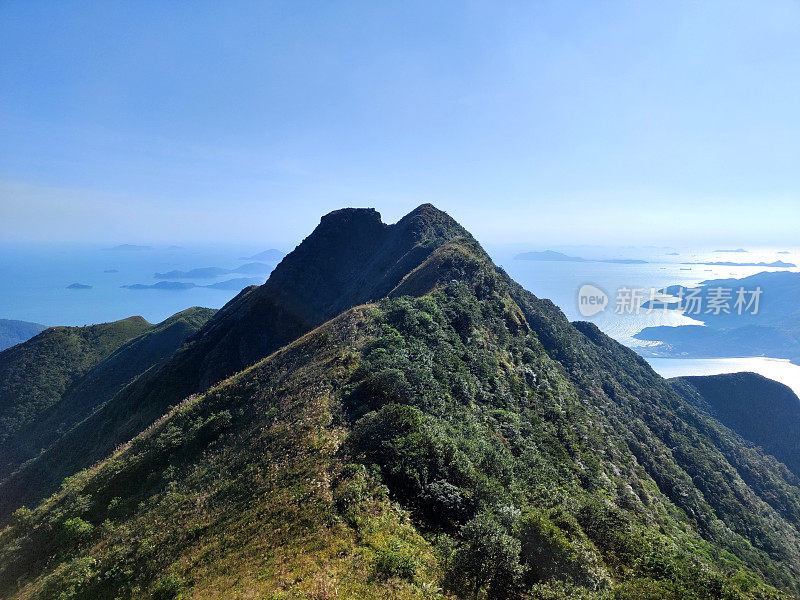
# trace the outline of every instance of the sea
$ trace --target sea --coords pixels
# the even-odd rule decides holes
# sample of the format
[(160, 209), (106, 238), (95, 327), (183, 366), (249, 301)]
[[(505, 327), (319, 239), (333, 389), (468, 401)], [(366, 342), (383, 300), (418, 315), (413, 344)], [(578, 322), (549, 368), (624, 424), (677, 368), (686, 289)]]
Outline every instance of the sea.
[[(186, 289), (134, 289), (126, 285), (152, 285), (160, 281), (154, 274), (217, 266), (232, 271), (245, 264), (255, 262), (251, 256), (276, 246), (223, 244), (171, 246), (18, 243), (0, 245), (0, 318), (24, 320), (50, 325), (82, 325), (112, 321), (138, 314), (154, 324), (190, 306), (223, 307), (239, 290), (204, 287), (227, 280), (246, 277), (259, 284), (269, 276), (229, 273), (201, 279), (173, 279), (197, 286)], [(612, 337), (634, 349), (653, 343), (637, 340), (633, 336), (647, 326), (700, 324), (676, 311), (638, 310), (631, 314), (618, 314), (614, 304), (622, 289), (657, 290), (675, 284), (690, 286), (710, 279), (739, 278), (765, 271), (786, 270), (800, 272), (800, 268), (690, 264), (707, 262), (770, 263), (777, 260), (800, 265), (800, 248), (746, 248), (740, 253), (738, 248), (685, 248), (617, 246), (551, 246), (546, 248), (523, 244), (487, 245), (490, 256), (521, 284), (537, 296), (553, 300), (571, 320), (590, 320)], [(672, 358), (647, 358), (655, 370), (666, 377), (744, 371), (754, 371), (789, 385), (800, 395), (800, 366), (772, 357), (731, 357), (710, 359)], [(604, 311), (589, 317), (580, 314), (577, 291), (587, 284), (606, 293), (610, 303)], [(547, 262), (515, 259), (521, 252), (552, 250), (583, 260)]]
[[(135, 315), (142, 316), (152, 323), (160, 322), (176, 312), (194, 306), (220, 308), (238, 291), (200, 287), (179, 290), (133, 289), (122, 286), (158, 284), (155, 274), (177, 270), (186, 271), (197, 268), (212, 267), (234, 270), (244, 264), (259, 262), (247, 258), (270, 248), (239, 245), (172, 246), (148, 246), (128, 244), (120, 246), (81, 244), (2, 244), (0, 250), (0, 318), (37, 322), (47, 325), (81, 325), (112, 321)], [(249, 277), (264, 282), (269, 273), (259, 276), (231, 274), (201, 279), (175, 279), (181, 282), (204, 286), (235, 278)]]

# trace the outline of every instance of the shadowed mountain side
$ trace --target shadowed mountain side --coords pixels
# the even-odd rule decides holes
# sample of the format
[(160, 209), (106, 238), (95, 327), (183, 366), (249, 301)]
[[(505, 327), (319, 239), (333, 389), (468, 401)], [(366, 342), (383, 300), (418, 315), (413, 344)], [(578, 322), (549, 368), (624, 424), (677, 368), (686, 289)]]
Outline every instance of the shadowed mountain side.
[(787, 386), (755, 373), (743, 372), (708, 376), (690, 376), (671, 379), (668, 381), (681, 396), (700, 409), (707, 411), (725, 425), (746, 439), (758, 445), (781, 461), (800, 478), (800, 398)]
[(25, 342), (14, 346), (0, 353), (0, 443), (4, 442), (15, 431), (38, 418), (42, 412), (52, 406), (75, 381), (125, 343), (149, 329), (151, 325), (143, 317), (137, 316), (114, 322), (80, 327), (54, 327), (47, 329)]
[(16, 320), (0, 319), (0, 351), (25, 341), (48, 328), (47, 326), (37, 323)]

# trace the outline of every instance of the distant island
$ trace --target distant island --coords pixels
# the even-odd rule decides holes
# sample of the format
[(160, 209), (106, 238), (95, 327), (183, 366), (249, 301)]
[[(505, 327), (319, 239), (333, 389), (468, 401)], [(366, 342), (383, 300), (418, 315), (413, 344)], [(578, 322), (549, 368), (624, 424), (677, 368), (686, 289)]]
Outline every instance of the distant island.
[(671, 252), (666, 253), (666, 255), (672, 256), (676, 256), (680, 254), (679, 252), (673, 251)]
[(264, 283), (264, 278), (236, 278), (204, 286), (211, 289), (230, 290), (240, 290), (252, 285), (260, 285)]
[(520, 253), (515, 256), (515, 260), (537, 261), (546, 262), (593, 262), (619, 264), (648, 264), (648, 261), (636, 259), (588, 259), (580, 257), (567, 255), (562, 253), (550, 250), (536, 252), (536, 251)]
[(138, 290), (152, 289), (159, 290), (165, 290), (176, 291), (190, 289), (198, 286), (192, 283), (169, 281), (162, 281), (155, 284), (133, 284), (120, 286), (120, 287), (129, 289)]
[(727, 266), (747, 266), (760, 267), (783, 268), (793, 268), (797, 266), (793, 263), (784, 262), (779, 260), (771, 263), (761, 262), (729, 262), (725, 261), (703, 262), (686, 262), (680, 264), (691, 265)]
[(228, 273), (235, 274), (264, 275), (270, 274), (274, 267), (273, 265), (257, 262), (249, 263), (242, 265), (238, 268), (229, 270)]
[(264, 283), (264, 278), (235, 278), (208, 285), (199, 285), (190, 282), (168, 281), (160, 281), (154, 284), (132, 284), (119, 286), (123, 288), (135, 290), (150, 290), (181, 291), (196, 288), (205, 288), (221, 290), (229, 290), (238, 291), (252, 285), (259, 285)]
[(216, 267), (206, 267), (204, 268), (198, 268), (187, 271), (175, 270), (163, 273), (155, 273), (154, 277), (158, 279), (203, 279), (217, 277), (231, 272), (227, 269)]
[(251, 256), (247, 257), (241, 257), (241, 260), (268, 261), (278, 263), (286, 254), (276, 249), (269, 249)]
[(586, 259), (580, 257), (570, 256), (562, 253), (549, 250), (538, 252), (534, 251), (521, 253), (514, 256), (515, 260), (544, 261), (552, 261), (556, 262), (560, 261), (569, 262), (586, 262)]
[(713, 251), (716, 253), (747, 253), (748, 251), (744, 249), (740, 248), (736, 249), (719, 249)]
[(105, 273), (117, 273), (119, 272), (118, 269), (108, 269), (103, 271)]
[(73, 283), (69, 285), (68, 284), (67, 289), (78, 290), (86, 290), (91, 289), (94, 287), (91, 285), (79, 283)]
[(154, 273), (155, 279), (208, 279), (229, 274), (260, 275), (267, 275), (273, 270), (274, 266), (259, 262), (245, 264), (233, 269), (228, 269), (217, 267), (210, 267), (198, 268), (187, 271), (175, 270), (163, 273)]
[(785, 251), (778, 251), (777, 254), (788, 255), (786, 254), (791, 254), (793, 253), (787, 250), (783, 250)]

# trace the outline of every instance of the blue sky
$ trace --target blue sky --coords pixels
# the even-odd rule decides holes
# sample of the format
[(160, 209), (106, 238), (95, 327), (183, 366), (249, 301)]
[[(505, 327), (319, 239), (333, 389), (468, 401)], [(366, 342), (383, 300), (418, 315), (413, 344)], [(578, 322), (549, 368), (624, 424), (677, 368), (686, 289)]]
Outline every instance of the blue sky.
[(343, 206), (374, 206), (391, 222), (421, 202), (431, 202), (455, 216), (480, 239), (491, 243), (592, 244), (796, 245), (800, 213), (800, 5), (797, 1), (651, 2), (175, 2), (83, 3), (3, 0), (0, 13), (0, 241), (71, 240), (113, 242), (239, 241), (291, 245), (309, 232), (324, 212)]

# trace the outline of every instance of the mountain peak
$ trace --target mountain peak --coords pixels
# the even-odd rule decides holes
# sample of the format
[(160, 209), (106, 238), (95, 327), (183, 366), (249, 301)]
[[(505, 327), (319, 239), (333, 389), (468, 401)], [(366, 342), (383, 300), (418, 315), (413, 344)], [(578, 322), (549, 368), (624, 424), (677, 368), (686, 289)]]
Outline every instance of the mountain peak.
[(462, 226), (445, 212), (428, 203), (424, 203), (405, 215), (395, 224), (387, 224), (382, 221), (380, 212), (373, 208), (344, 208), (335, 210), (321, 217), (320, 224), (307, 239), (328, 235), (331, 230), (335, 230), (340, 235), (358, 230), (361, 235), (366, 233), (385, 234), (393, 230), (419, 238), (417, 241), (422, 241), (432, 238), (472, 237)]
[(445, 212), (440, 210), (430, 203), (423, 203), (411, 211), (400, 220), (404, 220), (420, 218), (425, 219), (431, 219), (444, 217), (451, 219)]
[(320, 226), (364, 226), (371, 227), (377, 225), (386, 226), (382, 223), (380, 213), (373, 208), (341, 208), (333, 211), (321, 217)]
[(349, 307), (385, 296), (409, 273), (421, 264), (437, 248), (451, 239), (472, 236), (451, 217), (430, 204), (422, 204), (394, 224), (383, 223), (379, 212), (372, 208), (343, 208), (324, 215), (318, 226), (294, 251), (287, 255), (262, 288), (266, 295), (278, 290), (281, 295), (291, 297), (294, 310), (317, 325)]
[(437, 238), (450, 239), (454, 237), (465, 237), (472, 238), (470, 233), (448, 214), (428, 202), (419, 206), (397, 222), (396, 227), (422, 239)]

